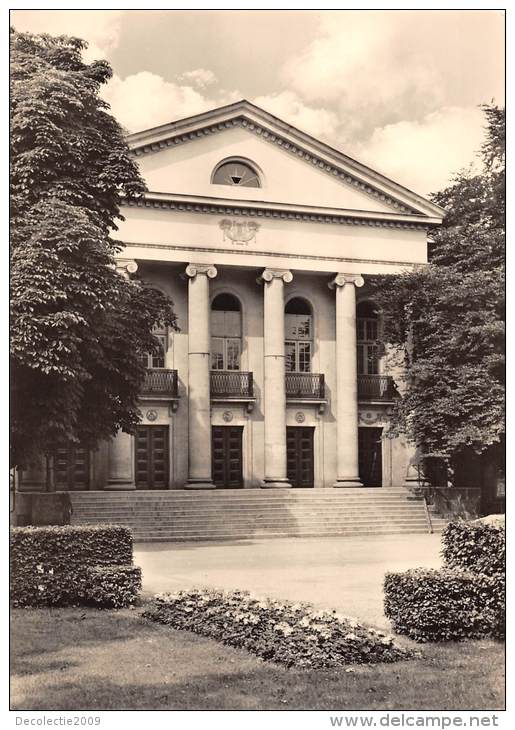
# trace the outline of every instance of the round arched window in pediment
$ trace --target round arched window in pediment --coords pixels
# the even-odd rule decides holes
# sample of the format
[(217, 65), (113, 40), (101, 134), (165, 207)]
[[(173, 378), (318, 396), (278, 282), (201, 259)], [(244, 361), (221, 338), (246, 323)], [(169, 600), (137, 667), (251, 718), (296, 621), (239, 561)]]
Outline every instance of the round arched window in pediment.
[(253, 187), (257, 188), (261, 186), (260, 178), (256, 170), (248, 163), (241, 160), (235, 159), (223, 162), (215, 169), (212, 179), (212, 183), (216, 184), (245, 187)]

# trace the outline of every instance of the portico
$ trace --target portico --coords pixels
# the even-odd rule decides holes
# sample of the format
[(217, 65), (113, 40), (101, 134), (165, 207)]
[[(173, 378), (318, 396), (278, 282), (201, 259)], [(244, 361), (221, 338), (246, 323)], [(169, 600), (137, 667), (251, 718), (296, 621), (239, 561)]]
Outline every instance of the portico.
[[(155, 330), (162, 350), (146, 355), (147, 373), (140, 397), (141, 423), (134, 434), (121, 434), (89, 457), (88, 470), (77, 484), (80, 489), (120, 490), (319, 489), (402, 486), (406, 478), (411, 451), (400, 439), (387, 438), (390, 411), (401, 374), (379, 347), (381, 319), (367, 285), (375, 275), (400, 272), (427, 262), (427, 232), (441, 221), (441, 211), (430, 202), (245, 101), (132, 135), (127, 139), (149, 189), (142, 200), (127, 201), (117, 237), (125, 244), (118, 263), (125, 275), (140, 277), (172, 297), (180, 331)], [(63, 446), (60, 474), (71, 474), (76, 456)], [(37, 482), (36, 470), (25, 478), (28, 485)]]

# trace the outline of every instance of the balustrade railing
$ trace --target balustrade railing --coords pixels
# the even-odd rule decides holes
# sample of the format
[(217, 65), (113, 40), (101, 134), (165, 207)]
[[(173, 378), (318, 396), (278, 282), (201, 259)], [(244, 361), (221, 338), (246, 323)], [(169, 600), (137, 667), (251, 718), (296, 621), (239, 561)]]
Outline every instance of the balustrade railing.
[(383, 401), (393, 401), (398, 394), (392, 377), (384, 375), (358, 375), (358, 400)]
[(319, 400), (325, 400), (325, 382), (323, 374), (308, 373), (286, 372), (286, 398), (297, 398)]
[(212, 370), (210, 373), (210, 380), (211, 398), (223, 397), (232, 398), (254, 398), (253, 377), (253, 372)]
[(177, 371), (169, 369), (149, 369), (146, 370), (145, 377), (141, 392), (142, 395), (160, 395), (178, 398), (178, 384)]

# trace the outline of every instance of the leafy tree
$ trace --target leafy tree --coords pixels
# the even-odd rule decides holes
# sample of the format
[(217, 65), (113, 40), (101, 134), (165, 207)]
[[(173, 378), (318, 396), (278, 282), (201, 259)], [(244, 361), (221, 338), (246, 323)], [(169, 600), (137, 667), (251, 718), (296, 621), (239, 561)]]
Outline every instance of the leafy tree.
[(433, 233), (429, 253), (430, 265), (402, 275), (380, 277), (373, 284), (376, 299), (384, 314), (385, 338), (402, 352), (406, 370), (405, 390), (396, 410), (395, 430), (404, 432), (427, 454), (438, 454), (447, 458), (455, 485), (475, 485), (490, 472), (502, 466), (504, 434), (504, 158), (504, 110), (494, 105), (484, 106), (486, 121), (486, 140), (479, 155), (483, 165), (478, 173), (471, 170), (460, 173), (446, 189), (432, 196), (433, 201), (445, 208), (447, 213), (442, 227)]
[(126, 279), (116, 271), (115, 255), (122, 247), (110, 236), (117, 228), (122, 200), (141, 196), (145, 186), (123, 138), (123, 131), (99, 96), (100, 87), (109, 80), (112, 71), (105, 61), (84, 64), (81, 54), (86, 42), (76, 38), (21, 33), (11, 30), (11, 238), (10, 261), (11, 291), (11, 465), (23, 466), (38, 453), (50, 454), (64, 440), (81, 441), (91, 448), (120, 429), (131, 431), (139, 419), (137, 398), (145, 371), (139, 355), (158, 346), (151, 330), (156, 321), (176, 327), (171, 300), (142, 281)]

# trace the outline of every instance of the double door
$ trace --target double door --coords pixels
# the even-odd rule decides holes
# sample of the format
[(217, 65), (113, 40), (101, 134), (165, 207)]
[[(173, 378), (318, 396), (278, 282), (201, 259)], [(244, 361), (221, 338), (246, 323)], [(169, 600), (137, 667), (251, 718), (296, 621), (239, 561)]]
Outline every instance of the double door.
[(287, 427), (287, 474), (288, 480), (293, 487), (300, 488), (309, 488), (314, 486), (314, 427)]
[(212, 478), (215, 486), (223, 488), (239, 488), (243, 487), (242, 440), (243, 427), (237, 426), (212, 426)]
[(135, 463), (136, 467), (135, 472), (136, 488), (141, 489), (157, 490), (162, 489), (167, 489), (169, 484), (169, 426), (137, 426), (135, 442)]
[(85, 448), (76, 444), (66, 444), (56, 449), (54, 456), (54, 467), (55, 485), (58, 490), (68, 490), (73, 491), (88, 490), (90, 487), (90, 452)]

